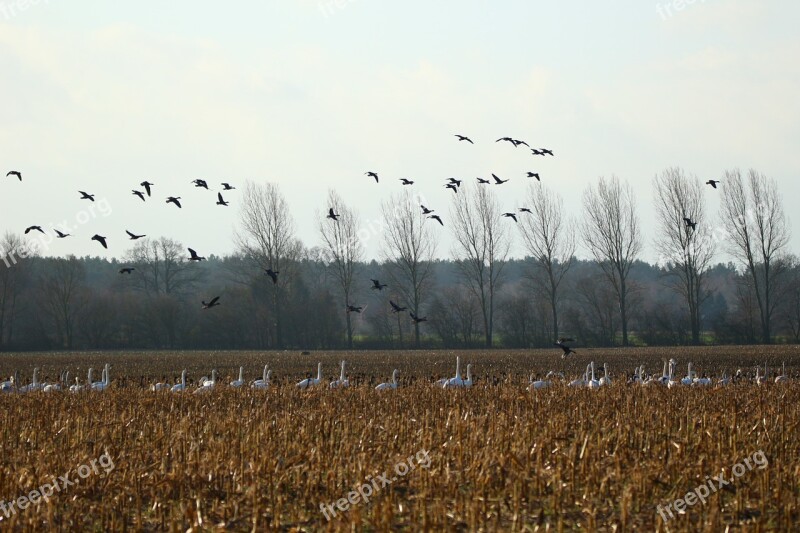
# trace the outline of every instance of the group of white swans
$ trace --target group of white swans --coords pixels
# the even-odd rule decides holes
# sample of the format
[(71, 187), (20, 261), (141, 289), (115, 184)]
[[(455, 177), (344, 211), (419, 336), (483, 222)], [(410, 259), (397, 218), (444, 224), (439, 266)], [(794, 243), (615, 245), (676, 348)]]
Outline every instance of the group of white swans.
[[(664, 366), (662, 374), (646, 376), (643, 365), (636, 368), (632, 377), (627, 382), (628, 384), (649, 385), (660, 385), (670, 388), (680, 386), (709, 386), (715, 384), (710, 377), (699, 377), (692, 367), (692, 363), (688, 362), (687, 375), (679, 380), (675, 375), (675, 369), (677, 362), (671, 358)], [(569, 387), (585, 387), (596, 389), (611, 383), (607, 364), (603, 363), (603, 377), (597, 379), (595, 373), (595, 362), (590, 362), (587, 366), (583, 376), (568, 383)], [(529, 379), (529, 390), (536, 390), (546, 388), (556, 383), (548, 378), (560, 376), (563, 380), (563, 374), (550, 371), (542, 380), (535, 380), (533, 375)], [(727, 376), (725, 371), (716, 384), (722, 386), (745, 380), (739, 368), (733, 378)], [(760, 374), (760, 365), (756, 367), (755, 383), (760, 385), (768, 382), (768, 370), (765, 363), (765, 375)], [(785, 371), (785, 363), (782, 363), (782, 374), (774, 378), (774, 383), (786, 383), (790, 380)]]
[(69, 386), (69, 371), (65, 371), (61, 373), (59, 381), (51, 383), (41, 382), (38, 379), (38, 367), (34, 369), (31, 383), (23, 386), (19, 386), (19, 375), (17, 371), (8, 381), (0, 382), (0, 392), (8, 393), (13, 392), (25, 393), (39, 391), (47, 392), (68, 391), (73, 393), (85, 390), (100, 391), (106, 390), (110, 385), (110, 379), (109, 374), (110, 368), (110, 364), (105, 364), (100, 381), (93, 381), (93, 368), (89, 368), (86, 385), (81, 385), (78, 377), (75, 377), (75, 383)]

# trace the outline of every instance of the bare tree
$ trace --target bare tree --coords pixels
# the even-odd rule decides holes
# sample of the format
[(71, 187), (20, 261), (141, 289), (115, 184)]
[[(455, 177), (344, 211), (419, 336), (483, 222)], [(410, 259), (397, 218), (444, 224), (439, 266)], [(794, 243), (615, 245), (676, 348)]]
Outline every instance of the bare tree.
[(534, 268), (531, 278), (539, 290), (547, 296), (552, 316), (553, 339), (559, 338), (559, 326), (558, 311), (561, 299), (560, 289), (564, 278), (573, 264), (576, 245), (574, 222), (565, 213), (562, 197), (541, 186), (529, 186), (527, 200), (531, 214), (521, 213), (520, 230), (528, 252), (532, 256)]
[(34, 253), (33, 249), (26, 245), (18, 234), (6, 233), (0, 243), (0, 289), (0, 350), (13, 342), (14, 327), (19, 309), (18, 304), (27, 284), (31, 277), (31, 257)]
[[(346, 205), (335, 191), (329, 190), (326, 208), (332, 210), (334, 214), (338, 215), (338, 219), (334, 220), (327, 217), (327, 213), (317, 214), (317, 225), (327, 253), (327, 259), (344, 298), (345, 306), (350, 306), (355, 292), (353, 283), (355, 273), (364, 254), (364, 246), (358, 235), (359, 220), (357, 213)], [(350, 313), (346, 313), (346, 322), (348, 347), (353, 349), (353, 326)]]
[(203, 277), (202, 273), (198, 266), (184, 260), (187, 255), (186, 248), (179, 242), (168, 238), (162, 237), (158, 239), (149, 239), (137, 242), (132, 249), (128, 251), (124, 260), (136, 267), (131, 275), (136, 288), (152, 296), (159, 295), (182, 294), (192, 289)]
[(706, 216), (702, 182), (695, 176), (688, 177), (680, 168), (670, 168), (653, 178), (655, 212), (658, 223), (658, 233), (655, 244), (661, 258), (660, 262), (665, 266), (671, 286), (685, 300), (688, 310), (692, 341), (695, 345), (700, 343), (701, 327), (701, 306), (711, 293), (705, 288), (706, 274), (710, 267), (715, 250), (715, 245)]
[(275, 183), (259, 184), (247, 182), (243, 191), (241, 213), (240, 217), (241, 231), (236, 233), (236, 241), (242, 253), (264, 271), (269, 270), (279, 275), (275, 283), (266, 283), (272, 297), (272, 308), (274, 336), (278, 348), (283, 347), (283, 328), (281, 308), (284, 295), (283, 287), (291, 281), (294, 268), (302, 254), (302, 246), (295, 236), (294, 222), (287, 202)]
[(776, 182), (755, 170), (750, 170), (745, 182), (739, 169), (726, 171), (722, 184), (722, 218), (729, 230), (728, 249), (744, 266), (757, 302), (760, 316), (762, 343), (771, 343), (772, 320), (780, 301), (784, 275), (787, 270), (786, 250), (790, 237), (790, 230)]
[(68, 258), (58, 258), (47, 261), (40, 288), (41, 292), (40, 301), (44, 315), (50, 319), (51, 325), (63, 348), (72, 349), (77, 321), (87, 302), (85, 279), (86, 274), (84, 264), (73, 255)]
[(501, 217), (501, 211), (495, 195), (486, 187), (471, 188), (466, 186), (458, 194), (454, 195), (451, 210), (452, 221), (449, 225), (453, 232), (456, 240), (454, 251), (455, 262), (466, 287), (478, 301), (483, 320), (484, 342), (486, 347), (491, 347), (493, 340), (495, 297), (502, 283), (502, 273), (508, 257), (510, 245), (509, 234)]
[[(433, 256), (435, 252), (435, 246), (430, 227), (425, 218), (411, 193), (406, 192), (393, 195), (389, 201), (382, 203), (382, 212), (385, 225), (386, 236), (383, 252), (385, 257), (386, 267), (393, 289), (402, 295), (404, 301), (400, 305), (409, 307), (411, 312), (419, 317), (421, 307), (426, 299), (426, 290), (430, 283), (433, 270)], [(420, 330), (419, 323), (414, 322), (415, 343), (418, 347), (420, 343)]]
[(615, 175), (608, 179), (600, 177), (596, 186), (590, 185), (584, 193), (583, 202), (585, 215), (582, 226), (583, 241), (601, 268), (618, 301), (624, 347), (628, 345), (628, 314), (629, 294), (632, 288), (628, 281), (630, 271), (642, 247), (638, 217), (635, 208), (636, 203), (634, 193), (629, 184), (623, 184)]

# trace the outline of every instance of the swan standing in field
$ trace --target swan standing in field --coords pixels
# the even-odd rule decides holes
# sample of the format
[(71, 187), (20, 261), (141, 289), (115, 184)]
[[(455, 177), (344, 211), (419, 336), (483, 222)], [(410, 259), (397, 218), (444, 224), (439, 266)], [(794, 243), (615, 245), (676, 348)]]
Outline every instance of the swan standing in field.
[(463, 387), (467, 388), (472, 386), (471, 364), (467, 364), (467, 375), (466, 379), (462, 379), (459, 372), (457, 372), (457, 376), (449, 380), (445, 383), (443, 387), (446, 388)]
[(680, 380), (682, 385), (692, 385), (694, 382), (695, 377), (696, 373), (692, 370), (692, 364), (690, 361), (688, 364), (687, 376), (683, 378)]
[(172, 386), (170, 390), (173, 392), (181, 392), (186, 390), (186, 379), (187, 369), (183, 369), (181, 376), (181, 382)]
[(783, 362), (782, 365), (782, 373), (781, 375), (776, 377), (774, 381), (776, 383), (787, 383), (790, 381), (788, 376), (786, 375), (785, 368), (785, 362)]
[(202, 385), (193, 392), (193, 394), (199, 394), (209, 392), (213, 390), (216, 384), (216, 369), (212, 369), (212, 376), (211, 380), (205, 380)]
[(35, 367), (33, 373), (32, 382), (28, 385), (24, 386), (19, 389), (20, 392), (30, 392), (39, 390), (42, 388), (42, 384), (38, 380), (38, 367)]
[(392, 376), (392, 381), (390, 382), (382, 383), (376, 386), (375, 389), (376, 391), (387, 390), (392, 389), (393, 390), (398, 388), (397, 380), (397, 376), (399, 372), (397, 369), (394, 369)]
[(674, 372), (674, 368), (677, 362), (673, 359), (670, 359), (669, 364), (667, 383), (668, 388), (671, 388), (680, 385), (679, 381), (673, 379)]
[(69, 388), (69, 392), (74, 393), (78, 392), (83, 389), (81, 385), (80, 384), (79, 379), (76, 375), (75, 379), (75, 383), (70, 386)]
[(10, 377), (8, 381), (0, 383), (0, 392), (14, 392), (16, 389), (18, 381), (18, 373), (19, 372), (15, 371), (14, 375)]
[(268, 388), (270, 384), (270, 380), (271, 370), (268, 370), (268, 365), (265, 365), (262, 374), (262, 378), (251, 383), (251, 388), (260, 389), (264, 389)]
[(97, 391), (103, 391), (110, 386), (110, 380), (109, 373), (110, 365), (106, 362), (102, 375), (102, 381), (93, 383), (92, 382), (91, 389)]
[(586, 369), (582, 377), (583, 378), (578, 378), (570, 382), (567, 386), (574, 387), (582, 387), (587, 385), (589, 369), (591, 365), (587, 365)]
[(545, 388), (552, 386), (552, 383), (545, 378), (544, 380), (534, 380), (534, 376), (532, 373), (529, 379), (529, 384), (528, 389), (532, 391)]
[(721, 379), (719, 380), (718, 385), (725, 386), (730, 384), (732, 379), (728, 377), (726, 372), (724, 371)]
[(604, 375), (603, 376), (599, 381), (600, 386), (609, 385), (611, 384), (611, 380), (609, 376), (608, 375), (607, 367), (607, 363), (604, 363), (603, 366)]
[(295, 387), (302, 389), (306, 389), (317, 385), (321, 383), (322, 377), (322, 363), (319, 361), (318, 366), (317, 378), (310, 377), (303, 380), (297, 383)]
[[(760, 375), (760, 367), (761, 366), (757, 365), (756, 370), (755, 383), (759, 385), (760, 385), (766, 381), (766, 377)], [(766, 366), (765, 364), (765, 368), (766, 370)]]
[(46, 384), (43, 389), (44, 392), (56, 392), (62, 390), (62, 385), (66, 387), (66, 382), (68, 381), (69, 375), (69, 371), (62, 371), (60, 375), (58, 383)]
[(340, 377), (338, 380), (334, 380), (329, 384), (329, 388), (333, 389), (338, 388), (349, 387), (349, 381), (345, 377), (345, 362), (343, 359), (341, 362)]
[(239, 377), (238, 379), (231, 382), (230, 381), (230, 386), (233, 387), (238, 388), (243, 386), (245, 382), (243, 376), (244, 369), (243, 366), (240, 366), (239, 373)]
[(456, 373), (454, 377), (448, 379), (440, 380), (436, 383), (444, 387), (449, 387), (460, 386), (464, 383), (460, 373), (460, 358), (461, 357), (457, 356), (456, 365)]
[(587, 386), (592, 389), (596, 389), (600, 387), (600, 383), (595, 377), (595, 365), (593, 361), (590, 363), (591, 373), (591, 377), (588, 382)]

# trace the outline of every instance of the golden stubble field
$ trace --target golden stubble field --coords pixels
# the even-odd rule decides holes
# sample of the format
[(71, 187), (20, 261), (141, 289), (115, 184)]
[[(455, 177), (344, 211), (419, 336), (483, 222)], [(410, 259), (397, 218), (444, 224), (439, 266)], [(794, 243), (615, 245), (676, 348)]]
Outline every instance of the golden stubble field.
[[(430, 385), (434, 377), (454, 374), (455, 352), (252, 353), (231, 352), (0, 354), (0, 374), (8, 375), (17, 369), (27, 380), (36, 365), (43, 381), (67, 369), (85, 379), (86, 368), (111, 363), (111, 388), (105, 392), (0, 394), (0, 496), (6, 504), (61, 476), (76, 481), (43, 501), (1, 516), (0, 531), (56, 530), (235, 531), (400, 530), (501, 531), (725, 531), (792, 531), (800, 520), (800, 384), (768, 385), (741, 384), (720, 388), (625, 386), (622, 374), (643, 363), (649, 372), (660, 371), (663, 358), (676, 357), (681, 377), (690, 359), (698, 372), (717, 376), (740, 368), (753, 376), (756, 362), (775, 368), (786, 360), (788, 372), (796, 379), (797, 347), (779, 347), (580, 350), (576, 359), (563, 362), (556, 351), (460, 351), (463, 366), (472, 362), (475, 385), (469, 390), (440, 390)], [(533, 392), (526, 390), (528, 374), (561, 369), (570, 379), (581, 373), (589, 360), (608, 363), (614, 382), (598, 391), (560, 386)], [(218, 369), (219, 389), (204, 395), (151, 392), (145, 387), (156, 380), (177, 378), (184, 367), (193, 381)], [(729, 483), (665, 522), (658, 511), (722, 473)], [(222, 385), (237, 377), (239, 364), (246, 366), (246, 380), (258, 378), (265, 363), (273, 370), (273, 386), (267, 390), (235, 390)], [(316, 370), (316, 362), (323, 362), (324, 384), (315, 390), (298, 391), (293, 384)], [(328, 391), (327, 382), (338, 375), (337, 360), (347, 359), (351, 388)], [(397, 367), (401, 372), (401, 389), (379, 393), (372, 389)], [(734, 475), (735, 466), (761, 452), (769, 463)], [(101, 456), (114, 463), (112, 468), (95, 468)]]

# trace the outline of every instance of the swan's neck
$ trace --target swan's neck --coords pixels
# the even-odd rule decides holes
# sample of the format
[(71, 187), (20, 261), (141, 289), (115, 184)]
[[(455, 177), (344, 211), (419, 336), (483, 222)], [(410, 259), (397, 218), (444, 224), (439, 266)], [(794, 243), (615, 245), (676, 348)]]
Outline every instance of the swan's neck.
[(321, 380), (322, 376), (322, 366), (320, 362), (318, 365), (318, 371), (317, 380)]
[(461, 358), (457, 357), (457, 361), (456, 374), (455, 376), (456, 378), (460, 378), (460, 359)]

